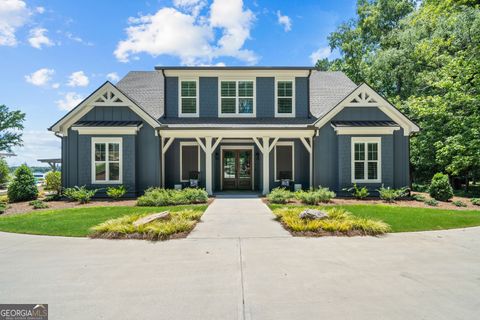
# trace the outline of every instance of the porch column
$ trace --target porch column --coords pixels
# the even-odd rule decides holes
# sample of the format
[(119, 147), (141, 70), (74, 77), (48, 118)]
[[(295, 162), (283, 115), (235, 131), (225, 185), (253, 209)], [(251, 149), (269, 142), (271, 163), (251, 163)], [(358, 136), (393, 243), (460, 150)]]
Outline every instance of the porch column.
[(222, 139), (222, 137), (218, 137), (212, 146), (213, 139), (210, 135), (205, 138), (205, 145), (198, 136), (196, 139), (198, 143), (205, 153), (205, 163), (206, 167), (205, 172), (205, 182), (206, 190), (209, 195), (213, 195), (212, 170), (212, 154)]
[(253, 139), (256, 144), (262, 153), (263, 161), (263, 187), (262, 194), (267, 195), (269, 192), (269, 156), (270, 152), (276, 144), (279, 139), (278, 137), (274, 139), (274, 140), (270, 145), (270, 137), (266, 136), (265, 136), (261, 138), (263, 139), (261, 144), (256, 137), (253, 137)]
[(172, 137), (167, 140), (166, 138), (162, 137), (161, 140), (161, 184), (162, 188), (165, 188), (165, 154), (166, 152), (173, 142), (175, 138)]
[(307, 137), (308, 141), (303, 137), (300, 138), (300, 139), (309, 153), (309, 182), (310, 188), (313, 188), (313, 138), (311, 137)]

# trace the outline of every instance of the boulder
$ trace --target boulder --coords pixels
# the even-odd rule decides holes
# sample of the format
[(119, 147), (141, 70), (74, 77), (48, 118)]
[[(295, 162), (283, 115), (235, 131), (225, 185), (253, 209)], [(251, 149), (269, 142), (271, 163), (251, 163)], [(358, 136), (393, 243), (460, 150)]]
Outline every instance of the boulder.
[(299, 217), (302, 219), (310, 219), (315, 220), (315, 219), (319, 220), (326, 219), (329, 217), (328, 213), (325, 211), (318, 210), (314, 209), (306, 209), (299, 214)]
[(136, 227), (141, 226), (149, 223), (153, 221), (160, 220), (169, 220), (170, 218), (171, 217), (169, 212), (168, 211), (164, 211), (164, 212), (157, 213), (142, 217), (135, 221), (133, 224)]

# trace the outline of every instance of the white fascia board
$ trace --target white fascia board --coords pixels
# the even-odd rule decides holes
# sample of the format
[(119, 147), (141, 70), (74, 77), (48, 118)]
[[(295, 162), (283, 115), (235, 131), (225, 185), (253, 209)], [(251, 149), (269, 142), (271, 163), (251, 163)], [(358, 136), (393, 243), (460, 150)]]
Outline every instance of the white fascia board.
[(162, 137), (169, 138), (167, 137), (180, 138), (197, 138), (211, 137), (234, 138), (252, 138), (254, 137), (289, 138), (312, 137), (315, 133), (315, 129), (295, 130), (168, 130), (160, 129), (159, 133)]
[(220, 70), (216, 69), (214, 70), (165, 70), (165, 75), (168, 77), (217, 77), (235, 79), (235, 78), (252, 77), (308, 77), (310, 70)]

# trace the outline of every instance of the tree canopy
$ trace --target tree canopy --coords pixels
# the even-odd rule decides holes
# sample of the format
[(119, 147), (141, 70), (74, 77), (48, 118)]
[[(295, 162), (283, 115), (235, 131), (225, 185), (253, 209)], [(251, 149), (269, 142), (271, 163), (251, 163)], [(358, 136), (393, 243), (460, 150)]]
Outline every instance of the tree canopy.
[(331, 70), (341, 70), (357, 83), (366, 82), (381, 93), (421, 127), (422, 131), (411, 138), (411, 160), (416, 178), (429, 180), (437, 170), (454, 176), (471, 177), (479, 177), (480, 169), (480, 7), (476, 0), (426, 0), (420, 3), (409, 0), (358, 0), (356, 18), (342, 24), (328, 38), (332, 50), (339, 50), (341, 57), (332, 61), (317, 62), (322, 66)]
[(11, 152), (13, 147), (22, 145), (22, 131), (24, 128), (23, 123), (25, 119), (25, 114), (20, 111), (11, 111), (4, 105), (0, 105), (0, 151), (6, 151)]

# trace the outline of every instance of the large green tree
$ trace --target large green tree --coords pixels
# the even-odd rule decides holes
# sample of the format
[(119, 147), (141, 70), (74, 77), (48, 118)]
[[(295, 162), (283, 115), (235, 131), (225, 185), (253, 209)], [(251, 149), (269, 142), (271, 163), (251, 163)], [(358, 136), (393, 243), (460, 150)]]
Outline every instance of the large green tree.
[(0, 151), (6, 151), (11, 152), (13, 147), (22, 145), (22, 131), (24, 128), (23, 123), (25, 119), (25, 114), (20, 111), (11, 111), (4, 105), (0, 105)]
[(422, 131), (411, 139), (411, 158), (416, 178), (430, 179), (436, 171), (443, 171), (455, 176), (470, 178), (478, 176), (480, 170), (480, 8), (475, 0), (426, 0), (416, 6), (414, 1), (400, 0), (359, 0), (357, 7), (357, 18), (340, 26), (329, 38), (331, 48), (340, 50), (341, 57), (328, 63), (330, 69), (343, 71), (358, 83), (367, 82), (382, 93), (400, 109), (420, 125)]

